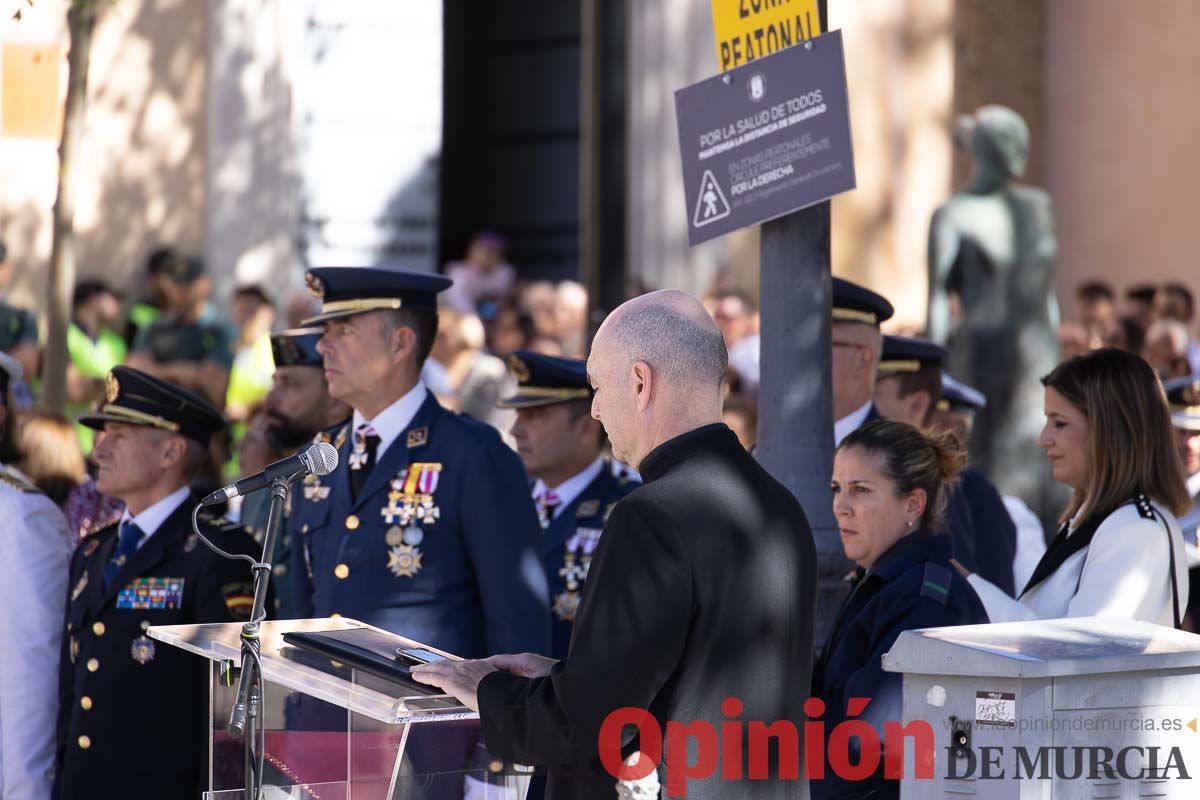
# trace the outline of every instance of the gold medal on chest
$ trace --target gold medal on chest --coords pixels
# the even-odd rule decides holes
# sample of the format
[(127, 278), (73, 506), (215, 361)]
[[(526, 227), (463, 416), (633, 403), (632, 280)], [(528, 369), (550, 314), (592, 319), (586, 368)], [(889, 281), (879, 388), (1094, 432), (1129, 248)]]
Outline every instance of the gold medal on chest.
[(567, 590), (556, 595), (553, 607), (554, 612), (559, 619), (565, 621), (572, 622), (577, 612), (580, 601), (580, 592), (571, 590)]

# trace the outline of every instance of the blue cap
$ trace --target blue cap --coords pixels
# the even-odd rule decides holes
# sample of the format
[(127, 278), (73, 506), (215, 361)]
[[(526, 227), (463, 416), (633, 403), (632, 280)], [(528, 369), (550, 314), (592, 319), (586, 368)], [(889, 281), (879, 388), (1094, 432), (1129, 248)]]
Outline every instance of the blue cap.
[(1168, 381), (1164, 386), (1171, 413), (1173, 426), (1185, 430), (1200, 431), (1200, 376), (1195, 374)]
[(937, 405), (939, 411), (974, 411), (986, 407), (986, 397), (978, 390), (955, 379), (943, 371), (942, 376), (942, 396)]
[(589, 399), (592, 393), (587, 380), (585, 360), (550, 356), (527, 350), (517, 350), (507, 357), (508, 372), (518, 381), (517, 394), (496, 403), (501, 408), (526, 408)]
[(894, 308), (884, 297), (870, 290), (846, 280), (833, 277), (832, 318), (834, 322), (855, 322), (877, 326), (893, 316)]
[(270, 337), (273, 359), (276, 367), (297, 366), (306, 366), (323, 367), (323, 357), (316, 349), (316, 345), (323, 334), (323, 329), (319, 327), (299, 328), (285, 330)]
[(304, 327), (330, 320), (378, 310), (411, 309), (433, 311), (437, 309), (437, 294), (449, 288), (453, 282), (442, 275), (393, 269), (360, 267), (326, 267), (309, 269), (306, 273), (306, 282), (313, 295), (323, 300), (320, 314), (302, 321)]
[(106, 399), (92, 414), (80, 418), (79, 423), (100, 431), (108, 421), (152, 427), (178, 433), (207, 447), (213, 435), (224, 429), (225, 421), (219, 411), (199, 395), (165, 380), (126, 366), (115, 366), (106, 377)]
[(946, 348), (923, 338), (885, 335), (883, 339), (882, 353), (878, 366), (878, 372), (890, 374), (903, 373), (912, 373), (927, 369), (936, 369), (940, 370), (947, 353)]

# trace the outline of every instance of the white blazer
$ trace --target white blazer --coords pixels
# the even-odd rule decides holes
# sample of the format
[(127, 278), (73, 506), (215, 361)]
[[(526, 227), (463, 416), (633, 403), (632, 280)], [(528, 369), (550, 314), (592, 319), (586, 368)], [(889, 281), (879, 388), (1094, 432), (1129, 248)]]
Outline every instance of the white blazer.
[(21, 487), (26, 479), (13, 468), (0, 465), (0, 520), (0, 562), (5, 572), (0, 584), (0, 797), (4, 800), (49, 800), (54, 772), (56, 727), (58, 706), (58, 668), (69, 572), (71, 541), (64, 515), (44, 494)]
[(1156, 503), (1150, 503), (1162, 518), (1143, 517), (1134, 503), (1123, 504), (1102, 521), (1089, 545), (1068, 557), (1054, 572), (1016, 600), (976, 574), (969, 578), (993, 622), (1001, 622), (1091, 616), (1119, 617), (1151, 622), (1170, 627), (1174, 624), (1169, 578), (1170, 548), (1174, 549), (1175, 573), (1180, 616), (1186, 611), (1189, 585), (1187, 557), (1180, 528), (1174, 516)]

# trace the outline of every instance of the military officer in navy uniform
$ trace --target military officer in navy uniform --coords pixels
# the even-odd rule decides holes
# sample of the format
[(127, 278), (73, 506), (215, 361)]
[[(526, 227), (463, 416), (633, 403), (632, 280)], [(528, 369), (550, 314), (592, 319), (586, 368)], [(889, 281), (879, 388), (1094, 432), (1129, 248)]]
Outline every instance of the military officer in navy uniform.
[[(101, 431), (92, 455), (98, 465), (97, 489), (127, 503), (121, 521), (84, 539), (71, 559), (59, 677), (58, 762), (54, 795), (61, 800), (143, 797), (198, 798), (206, 776), (207, 662), (193, 655), (158, 643), (146, 635), (150, 626), (243, 621), (250, 615), (253, 581), (248, 563), (224, 559), (208, 549), (193, 532), (191, 516), (198, 499), (187, 485), (205, 458), (210, 438), (225, 426), (220, 413), (196, 394), (132, 368), (117, 366), (106, 379), (106, 402), (80, 423)], [(211, 542), (229, 552), (259, 557), (251, 538), (238, 527), (202, 514), (199, 525)]]
[(436, 296), (452, 283), (442, 276), (371, 268), (316, 268), (306, 274), (310, 288), (322, 301), (321, 313), (303, 324), (325, 326), (319, 345), (330, 394), (353, 407), (353, 420), (319, 435), (339, 449), (339, 468), (294, 494), (292, 574), (296, 614), (302, 617), (342, 615), (363, 621), (465, 657), (481, 657), (501, 652), (550, 652), (549, 604), (545, 576), (539, 566), (542, 534), (521, 462), (490, 425), (444, 410), (418, 377), (437, 333)]
[[(960, 481), (950, 494), (944, 523), (953, 536), (954, 556), (962, 565), (971, 562), (976, 566), (966, 569), (980, 574), (1011, 596), (1015, 596), (1013, 565), (1016, 552), (1017, 534), (1016, 527), (995, 487), (978, 471), (967, 467), (959, 474)], [(875, 404), (885, 418), (905, 423), (922, 430), (929, 427), (941, 397), (942, 367), (947, 350), (940, 345), (917, 337), (885, 336), (876, 381)]]
[(894, 308), (884, 297), (866, 288), (839, 278), (833, 278), (831, 321), (832, 358), (831, 365), (835, 446), (851, 432), (865, 423), (881, 418), (873, 402), (877, 366), (881, 353), (882, 343), (879, 325), (893, 316)]
[[(315, 347), (322, 333), (322, 328), (297, 328), (271, 335), (270, 340), (275, 368), (272, 387), (264, 402), (267, 423), (266, 438), (271, 448), (290, 454), (307, 447), (318, 432), (349, 420), (350, 406), (329, 396), (323, 370), (323, 360)], [(293, 618), (290, 564), (291, 541), (290, 520), (285, 514), (278, 532), (275, 551), (271, 559), (275, 589), (275, 617), (281, 619)], [(240, 523), (259, 541), (265, 531), (270, 503), (270, 492), (256, 492), (243, 499)], [(315, 475), (309, 475), (304, 481), (293, 488), (293, 492), (314, 492)]]
[(1200, 375), (1189, 375), (1167, 382), (1165, 388), (1171, 412), (1172, 424), (1189, 494), (1195, 503), (1192, 510), (1179, 519), (1180, 528), (1183, 534), (1188, 555), (1190, 591), (1184, 627), (1194, 632), (1200, 629), (1200, 528)]
[(530, 476), (536, 479), (531, 491), (542, 528), (541, 554), (552, 598), (553, 645), (550, 655), (558, 660), (566, 657), (575, 616), (590, 563), (611, 507), (640, 484), (615, 477), (602, 455), (606, 437), (601, 423), (591, 417), (591, 395), (584, 360), (549, 356), (520, 349), (507, 358), (508, 369), (519, 385), (516, 394), (497, 403), (501, 407), (517, 410), (517, 418), (511, 430), (520, 458)]

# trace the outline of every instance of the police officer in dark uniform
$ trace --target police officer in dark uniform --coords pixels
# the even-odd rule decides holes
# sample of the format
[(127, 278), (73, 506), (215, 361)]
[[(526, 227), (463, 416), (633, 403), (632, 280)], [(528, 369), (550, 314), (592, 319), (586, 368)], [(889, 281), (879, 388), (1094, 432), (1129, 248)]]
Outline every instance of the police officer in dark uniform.
[[(102, 432), (92, 454), (98, 466), (97, 490), (125, 501), (127, 509), (120, 522), (85, 538), (72, 556), (59, 678), (58, 765), (54, 791), (60, 800), (142, 797), (198, 798), (206, 776), (207, 662), (183, 651), (157, 643), (146, 635), (150, 626), (245, 621), (252, 605), (252, 576), (246, 562), (227, 560), (210, 551), (193, 532), (190, 516), (199, 498), (187, 488), (214, 434), (225, 426), (221, 415), (202, 398), (173, 384), (126, 367), (115, 367), (106, 380), (106, 402), (80, 422)], [(238, 527), (201, 514), (201, 528), (210, 541), (229, 552), (257, 556), (252, 539)]]
[(319, 344), (330, 394), (354, 408), (352, 421), (319, 435), (339, 449), (339, 468), (293, 493), (291, 574), (295, 591), (295, 612), (302, 617), (341, 615), (354, 618), (466, 657), (525, 651), (550, 652), (549, 604), (544, 573), (529, 566), (540, 563), (541, 531), (520, 460), (490, 426), (444, 409), (418, 378), (436, 335), (436, 295), (451, 284), (442, 276), (369, 268), (319, 268), (308, 271), (309, 287), (323, 301), (321, 313), (303, 324), (325, 324)]
[(541, 553), (552, 600), (553, 646), (550, 655), (558, 660), (566, 657), (575, 615), (593, 554), (612, 506), (641, 483), (617, 478), (602, 456), (605, 434), (600, 422), (591, 417), (591, 395), (584, 360), (549, 356), (520, 349), (507, 358), (508, 369), (519, 385), (516, 394), (497, 403), (502, 408), (517, 409), (517, 418), (511, 430), (520, 457), (529, 475), (536, 479), (531, 491), (543, 531)]
[[(901, 675), (882, 671), (881, 660), (903, 630), (988, 622), (986, 612), (971, 586), (951, 565), (952, 543), (948, 535), (936, 532), (939, 513), (944, 506), (947, 485), (953, 481), (958, 468), (954, 451), (906, 424), (879, 419), (847, 435), (835, 454), (833, 479), (834, 511), (846, 556), (858, 565), (852, 575), (852, 589), (836, 618), (813, 673), (813, 696), (825, 704), (821, 722), (831, 731), (851, 714), (849, 703), (854, 698), (870, 699), (866, 709), (854, 709), (853, 716), (873, 724), (883, 743), (883, 722), (901, 720)], [(813, 800), (829, 798), (899, 798), (899, 782), (884, 780), (882, 758), (877, 773), (864, 781), (848, 782), (833, 773), (827, 758), (824, 777), (809, 782)], [(843, 763), (858, 764), (857, 740), (852, 739)]]
[[(319, 328), (301, 328), (282, 331), (270, 337), (275, 370), (272, 388), (264, 402), (267, 423), (266, 438), (271, 448), (290, 454), (307, 447), (317, 432), (348, 420), (351, 411), (347, 405), (330, 397), (323, 373), (323, 359), (315, 348), (323, 330)], [(285, 515), (281, 522), (272, 559), (276, 617), (283, 620), (293, 618), (290, 564), (290, 518)], [(240, 523), (259, 541), (265, 531), (270, 504), (270, 492), (256, 492), (243, 499)], [(312, 493), (317, 477), (309, 474), (304, 481), (293, 488), (293, 492)]]
[(833, 278), (831, 319), (832, 361), (832, 391), (835, 444), (840, 442), (848, 433), (867, 422), (879, 419), (880, 415), (873, 402), (876, 368), (881, 352), (881, 336), (879, 325), (893, 316), (894, 308), (884, 297), (866, 288), (839, 278)]
[[(970, 467), (960, 472), (960, 482), (950, 497), (945, 524), (952, 534), (956, 559), (965, 566), (969, 562), (975, 565), (966, 569), (978, 573), (1010, 595), (1015, 596), (1013, 567), (1017, 543), (1017, 530), (997, 490), (982, 474)], [(885, 418), (907, 423), (919, 429), (928, 428), (941, 398), (942, 370), (946, 349), (940, 345), (917, 337), (885, 336), (876, 384), (875, 403)]]

